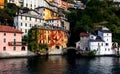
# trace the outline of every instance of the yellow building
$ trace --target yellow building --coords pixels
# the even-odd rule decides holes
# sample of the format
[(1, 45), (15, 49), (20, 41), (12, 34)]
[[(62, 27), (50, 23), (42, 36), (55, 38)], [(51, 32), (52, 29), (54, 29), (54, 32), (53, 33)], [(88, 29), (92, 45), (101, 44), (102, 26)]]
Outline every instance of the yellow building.
[(3, 9), (4, 7), (4, 0), (0, 0), (0, 9)]
[(57, 19), (58, 17), (58, 13), (54, 11), (47, 8), (44, 8), (44, 17), (42, 17), (46, 20), (51, 19)]

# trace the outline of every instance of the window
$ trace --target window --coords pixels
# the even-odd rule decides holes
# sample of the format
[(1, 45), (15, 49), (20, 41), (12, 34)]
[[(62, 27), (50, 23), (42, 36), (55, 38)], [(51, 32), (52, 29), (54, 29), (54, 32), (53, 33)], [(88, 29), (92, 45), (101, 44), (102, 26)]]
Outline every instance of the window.
[(22, 15), (21, 18), (22, 20)]
[(100, 45), (98, 42), (98, 47)]
[(30, 16), (30, 20), (31, 22), (31, 18)]
[(106, 52), (106, 47), (105, 50)]
[(6, 51), (6, 47), (3, 47), (3, 51)]
[(25, 51), (25, 47), (24, 46), (20, 49), (23, 51)]
[(36, 5), (33, 6), (36, 8)]
[(27, 33), (27, 29), (25, 29), (25, 33)]
[(101, 43), (101, 46), (103, 46), (103, 43)]
[(16, 39), (14, 39), (14, 46), (16, 43)]
[(4, 31), (4, 36), (6, 36), (6, 33)]
[(106, 43), (106, 46), (108, 46), (108, 43)]
[(28, 7), (28, 4), (26, 4), (26, 7)]
[(22, 27), (22, 22), (21, 25)]
[(4, 37), (4, 42), (5, 44), (6, 40)]
[(27, 27), (27, 23), (25, 23), (26, 28)]
[(14, 52), (16, 49), (15, 45), (13, 48)]
[(32, 26), (30, 23), (30, 28)]
[(110, 49), (107, 50), (110, 51)]
[(108, 42), (108, 39), (107, 40)]
[(98, 47), (97, 50), (98, 52)]
[(25, 20), (27, 20), (27, 17), (25, 17)]
[(14, 36), (16, 36), (16, 33), (14, 33)]

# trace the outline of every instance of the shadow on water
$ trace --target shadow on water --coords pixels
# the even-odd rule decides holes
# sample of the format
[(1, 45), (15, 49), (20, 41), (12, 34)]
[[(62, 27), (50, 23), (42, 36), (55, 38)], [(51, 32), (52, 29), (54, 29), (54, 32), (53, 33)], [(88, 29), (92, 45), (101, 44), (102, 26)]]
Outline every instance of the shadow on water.
[(75, 58), (76, 54), (76, 50), (74, 49), (68, 49), (66, 54), (67, 56), (67, 57), (71, 58)]

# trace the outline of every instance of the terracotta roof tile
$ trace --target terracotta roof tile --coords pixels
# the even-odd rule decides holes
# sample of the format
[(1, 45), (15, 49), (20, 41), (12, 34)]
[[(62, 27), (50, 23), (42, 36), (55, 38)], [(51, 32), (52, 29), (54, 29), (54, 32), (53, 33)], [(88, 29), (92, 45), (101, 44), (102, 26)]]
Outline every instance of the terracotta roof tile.
[(23, 33), (21, 31), (16, 29), (13, 27), (0, 25), (0, 32), (4, 32), (15, 33)]

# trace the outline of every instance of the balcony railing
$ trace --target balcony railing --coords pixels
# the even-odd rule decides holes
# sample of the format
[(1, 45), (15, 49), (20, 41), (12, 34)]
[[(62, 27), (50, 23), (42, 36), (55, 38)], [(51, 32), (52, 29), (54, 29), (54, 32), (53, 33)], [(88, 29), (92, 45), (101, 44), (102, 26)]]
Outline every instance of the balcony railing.
[(28, 44), (24, 42), (8, 42), (8, 45), (11, 46), (26, 46)]

